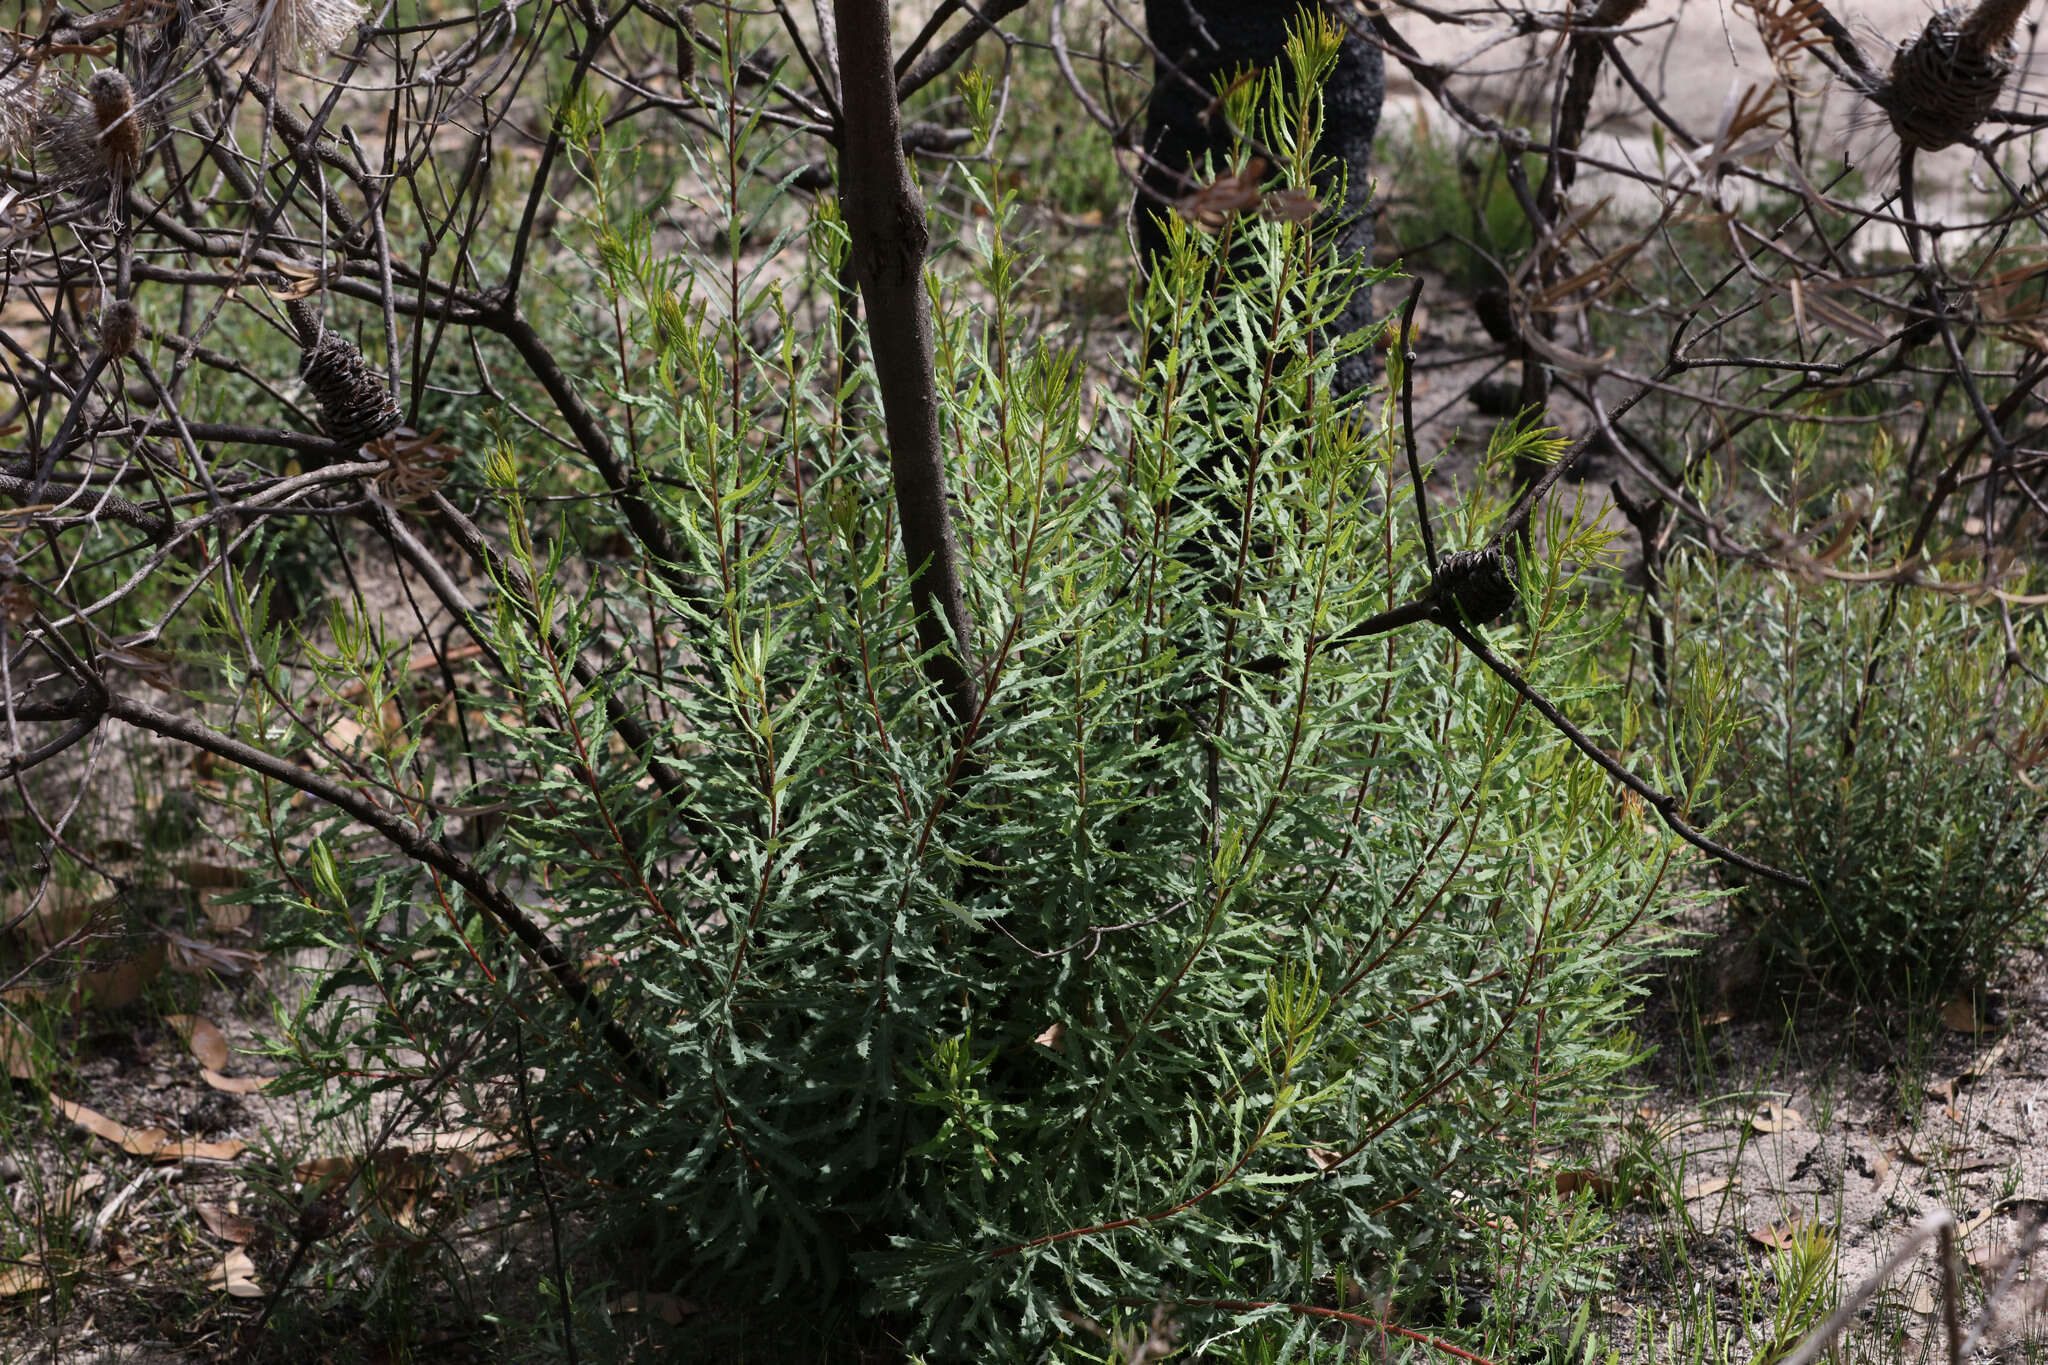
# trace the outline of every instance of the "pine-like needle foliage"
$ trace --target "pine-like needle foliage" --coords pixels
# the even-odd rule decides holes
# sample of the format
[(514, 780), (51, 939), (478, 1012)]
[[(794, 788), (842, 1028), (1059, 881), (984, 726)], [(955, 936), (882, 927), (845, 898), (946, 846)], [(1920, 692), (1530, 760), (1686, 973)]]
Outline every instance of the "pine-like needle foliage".
[[(656, 251), (630, 154), (586, 117), (589, 266), (604, 296), (586, 315), (614, 426), (687, 562), (577, 562), (567, 548), (583, 513), (538, 451), (504, 445), (489, 470), (515, 549), (494, 623), (506, 676), (469, 701), (497, 725), (502, 757), (460, 800), (495, 812), (485, 862), (578, 963), (654, 1075), (629, 1085), (615, 1051), (490, 936), (459, 889), (327, 835), (324, 873), (299, 882), (307, 927), (359, 966), (289, 1025), (290, 1046), (352, 1106), (377, 1087), (459, 1079), (510, 1106), (515, 1073), (575, 1216), (629, 1288), (678, 1289), (699, 1303), (820, 1322), (882, 1312), (939, 1358), (1018, 1358), (1172, 1295), (1186, 1343), (1272, 1309), (1202, 1306), (1201, 1300), (1309, 1302), (1340, 1277), (1407, 1301), (1482, 1258), (1535, 1272), (1551, 1251), (1536, 1153), (1582, 1134), (1591, 1096), (1630, 1056), (1622, 1021), (1678, 847), (1500, 684), (1430, 626), (1339, 649), (1329, 637), (1426, 583), (1391, 408), (1332, 403), (1325, 322), (1364, 278), (1302, 214), (1245, 212), (1182, 229), (1139, 304), (1163, 343), (1146, 371), (1105, 376), (1023, 307), (1030, 258), (1008, 234), (1014, 205), (985, 166), (956, 167), (971, 209), (935, 258), (939, 374), (984, 704), (968, 733), (953, 730), (919, 670), (871, 376), (834, 341), (859, 336), (834, 300), (847, 241), (829, 201), (792, 223), (736, 79), (727, 143), (708, 142), (675, 191), (722, 228), (677, 257)], [(1559, 520), (1523, 572), (1526, 613), (1491, 638), (1555, 696), (1583, 700), (1593, 673), (1572, 587), (1591, 534)], [(1294, 79), (1240, 85), (1228, 102), (1304, 194), (1329, 33), (1296, 44)], [(424, 757), (417, 730), (388, 746), (392, 783), (411, 790)], [(388, 678), (394, 661), (347, 630), (346, 675)], [(1453, 545), (1478, 543), (1498, 508), (1472, 503), (1444, 530)], [(622, 714), (647, 732), (644, 753), (612, 737)], [(986, 87), (964, 89), (988, 129)]]

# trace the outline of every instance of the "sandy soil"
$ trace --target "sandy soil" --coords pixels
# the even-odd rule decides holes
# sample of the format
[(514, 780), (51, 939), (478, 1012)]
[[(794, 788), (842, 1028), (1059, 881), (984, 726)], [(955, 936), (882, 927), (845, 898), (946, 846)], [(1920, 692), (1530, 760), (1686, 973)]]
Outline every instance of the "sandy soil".
[[(1749, 86), (1767, 84), (1773, 77), (1751, 7), (1726, 0), (1651, 0), (1630, 25), (1625, 55), (1637, 75), (1679, 124), (1700, 137), (1711, 136), (1731, 99)], [(1548, 89), (1561, 43), (1556, 35), (1512, 36), (1518, 7), (1461, 9), (1462, 23), (1435, 22), (1418, 13), (1396, 13), (1396, 25), (1425, 58), (1467, 73), (1460, 92), (1477, 91), (1482, 108), (1505, 108), (1530, 87)], [(1881, 118), (1860, 97), (1836, 86), (1825, 98), (1817, 126), (1809, 130), (1815, 147), (1860, 164), (1888, 167), (1895, 161), (1894, 144)], [(1656, 165), (1649, 118), (1636, 95), (1610, 77), (1597, 94), (1584, 150), (1594, 158), (1641, 166)], [(1873, 65), (1886, 67), (1895, 44), (1912, 38), (1937, 7), (1922, 0), (1869, 0), (1833, 6), (1837, 16), (1855, 34)], [(1922, 156), (1920, 175), (1928, 187), (1927, 218), (1959, 210), (1966, 199), (1973, 152), (1961, 147)], [(2006, 107), (2034, 110), (2048, 94), (2048, 52), (2042, 49), (2035, 26), (2044, 7), (2039, 5), (2016, 39), (2020, 59), (2007, 87)], [(1389, 125), (1420, 116), (1442, 123), (1444, 116), (1399, 63), (1389, 62)], [(1805, 89), (1820, 90), (1827, 84), (1825, 70), (1809, 60), (1796, 73)]]

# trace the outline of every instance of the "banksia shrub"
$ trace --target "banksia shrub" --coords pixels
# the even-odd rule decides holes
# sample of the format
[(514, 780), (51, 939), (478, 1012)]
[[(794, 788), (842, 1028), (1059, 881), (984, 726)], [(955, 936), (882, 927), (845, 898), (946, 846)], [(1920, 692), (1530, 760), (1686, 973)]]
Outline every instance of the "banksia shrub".
[[(942, 442), (953, 461), (980, 710), (960, 729), (922, 671), (877, 432), (831, 374), (840, 315), (783, 310), (778, 285), (719, 256), (735, 239), (677, 247), (621, 227), (644, 210), (600, 112), (574, 129), (596, 206), (580, 239), (608, 306), (579, 310), (593, 357), (625, 342), (650, 363), (612, 369), (611, 409), (636, 414), (636, 472), (679, 550), (633, 574), (558, 573), (579, 485), (505, 442), (484, 468), (512, 545), (491, 645), (504, 679), (465, 701), (492, 729), (437, 799), (502, 819), (481, 855), (591, 981), (617, 1031), (603, 1032), (471, 923), (466, 894), (327, 825), (291, 900), (307, 942), (350, 943), (352, 922), (379, 925), (342, 992), (311, 1003), (288, 1031), (307, 1080), (346, 1106), (389, 1084), (378, 1064), (429, 1037), (464, 1037), (464, 1084), (519, 1086), (558, 1166), (603, 1195), (580, 1206), (603, 1263), (633, 1288), (685, 1294), (751, 1334), (800, 1320), (837, 1341), (861, 1317), (945, 1360), (1028, 1357), (1166, 1294), (1191, 1353), (1264, 1308), (1363, 1282), (1446, 1329), (1445, 1285), (1496, 1254), (1535, 1271), (1497, 1297), (1527, 1305), (1593, 1224), (1577, 1209), (1525, 1237), (1529, 1151), (1582, 1138), (1607, 1080), (1634, 1055), (1619, 1026), (1683, 848), (1433, 623), (1339, 648), (1340, 628), (1429, 589), (1388, 411), (1333, 406), (1327, 323), (1366, 279), (1310, 224), (1235, 214), (1204, 233), (1179, 220), (1140, 307), (1163, 343), (1129, 403), (1091, 395), (1081, 357), (1031, 322), (994, 167), (960, 163), (982, 212), (934, 259)], [(1584, 696), (1594, 673), (1570, 575), (1597, 544), (1560, 521), (1511, 584), (1498, 556), (1456, 559), (1430, 609), (1473, 619), (1523, 603), (1492, 641), (1547, 686)], [(1270, 82), (1234, 92), (1271, 146), (1313, 146), (1314, 101)], [(730, 329), (674, 327), (700, 280), (745, 280)], [(810, 220), (808, 274), (837, 279), (849, 244), (829, 205)], [(363, 771), (380, 789), (412, 790), (420, 748), (401, 735)], [(351, 644), (330, 663), (336, 680), (380, 674), (374, 651)], [(1476, 504), (1445, 536), (1478, 545), (1500, 509)], [(1327, 41), (1300, 46), (1292, 91), (1310, 91)], [(645, 660), (578, 679), (577, 659)], [(437, 907), (405, 927), (390, 910)]]
[(1723, 770), (1731, 778), (1722, 799), (1740, 815), (1747, 850), (1812, 879), (1812, 892), (1744, 879), (1735, 905), (1767, 968), (1793, 989), (1803, 982), (1861, 1001), (1924, 1003), (1991, 975), (2003, 946), (2048, 922), (2048, 844), (2040, 792), (2048, 763), (2048, 709), (2031, 689), (2014, 686), (1996, 616), (1927, 589), (1907, 589), (1894, 600), (1865, 588), (1738, 571), (1721, 578), (1696, 605), (1695, 637), (1714, 656), (1703, 665), (1733, 672), (1754, 722), (1739, 731)]

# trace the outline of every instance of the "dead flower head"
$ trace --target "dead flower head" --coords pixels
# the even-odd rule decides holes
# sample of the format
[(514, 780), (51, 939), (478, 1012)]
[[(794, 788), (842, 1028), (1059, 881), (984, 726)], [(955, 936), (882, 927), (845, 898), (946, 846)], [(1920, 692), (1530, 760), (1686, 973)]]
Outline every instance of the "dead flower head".
[(392, 468), (379, 479), (380, 486), (394, 501), (411, 502), (428, 497), (446, 482), (456, 453), (452, 447), (440, 443), (442, 432), (438, 429), (426, 435), (402, 426), (365, 445), (364, 453), (386, 459)]
[(363, 22), (365, 10), (360, 0), (221, 0), (212, 15), (230, 42), (246, 49), (260, 65), (279, 64), (289, 66), (304, 64), (337, 49), (349, 40)]
[(46, 99), (42, 63), (39, 56), (25, 52), (13, 43), (0, 40), (0, 160), (8, 160), (31, 145), (37, 117)]
[(102, 309), (99, 320), (99, 343), (101, 351), (113, 359), (121, 359), (133, 353), (141, 336), (141, 319), (136, 305), (130, 300), (109, 300)]
[(139, 101), (128, 77), (110, 67), (94, 73), (82, 87), (66, 81), (45, 81), (46, 97), (34, 120), (33, 141), (38, 155), (58, 182), (75, 191), (110, 189), (127, 184), (140, 172), (148, 144), (145, 101)]

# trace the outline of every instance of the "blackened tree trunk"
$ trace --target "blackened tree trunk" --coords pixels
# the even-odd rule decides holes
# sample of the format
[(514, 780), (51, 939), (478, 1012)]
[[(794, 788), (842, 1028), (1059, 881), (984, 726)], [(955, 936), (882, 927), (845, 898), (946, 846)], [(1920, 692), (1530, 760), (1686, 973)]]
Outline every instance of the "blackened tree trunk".
[(970, 665), (971, 623), (965, 603), (939, 433), (932, 318), (922, 270), (930, 238), (924, 206), (902, 154), (897, 83), (892, 69), (888, 0), (836, 0), (835, 9), (841, 68), (840, 202), (851, 240), (850, 264), (869, 318), (869, 341), (883, 405), (890, 465), (918, 635), (928, 677), (941, 693), (957, 727), (969, 725), (978, 707), (978, 691)]
[[(1218, 77), (1280, 61), (1290, 25), (1329, 7), (1315, 0), (1145, 0), (1146, 23), (1155, 52), (1155, 81), (1148, 105), (1144, 144), (1148, 156), (1134, 208), (1136, 238), (1142, 264), (1148, 267), (1166, 246), (1160, 216), (1197, 186), (1190, 177), (1208, 157), (1220, 168), (1233, 150), (1231, 132), (1220, 117), (1206, 118), (1214, 104)], [(1325, 120), (1317, 158), (1332, 163), (1318, 179), (1319, 197), (1331, 207), (1339, 251), (1348, 257), (1370, 256), (1373, 237), (1368, 213), (1369, 161), (1385, 91), (1382, 52), (1348, 29), (1339, 58), (1323, 92)], [(1373, 322), (1369, 291), (1359, 290), (1332, 329), (1346, 335)], [(1343, 358), (1336, 385), (1340, 394), (1361, 386), (1371, 375), (1370, 357), (1362, 353)]]

